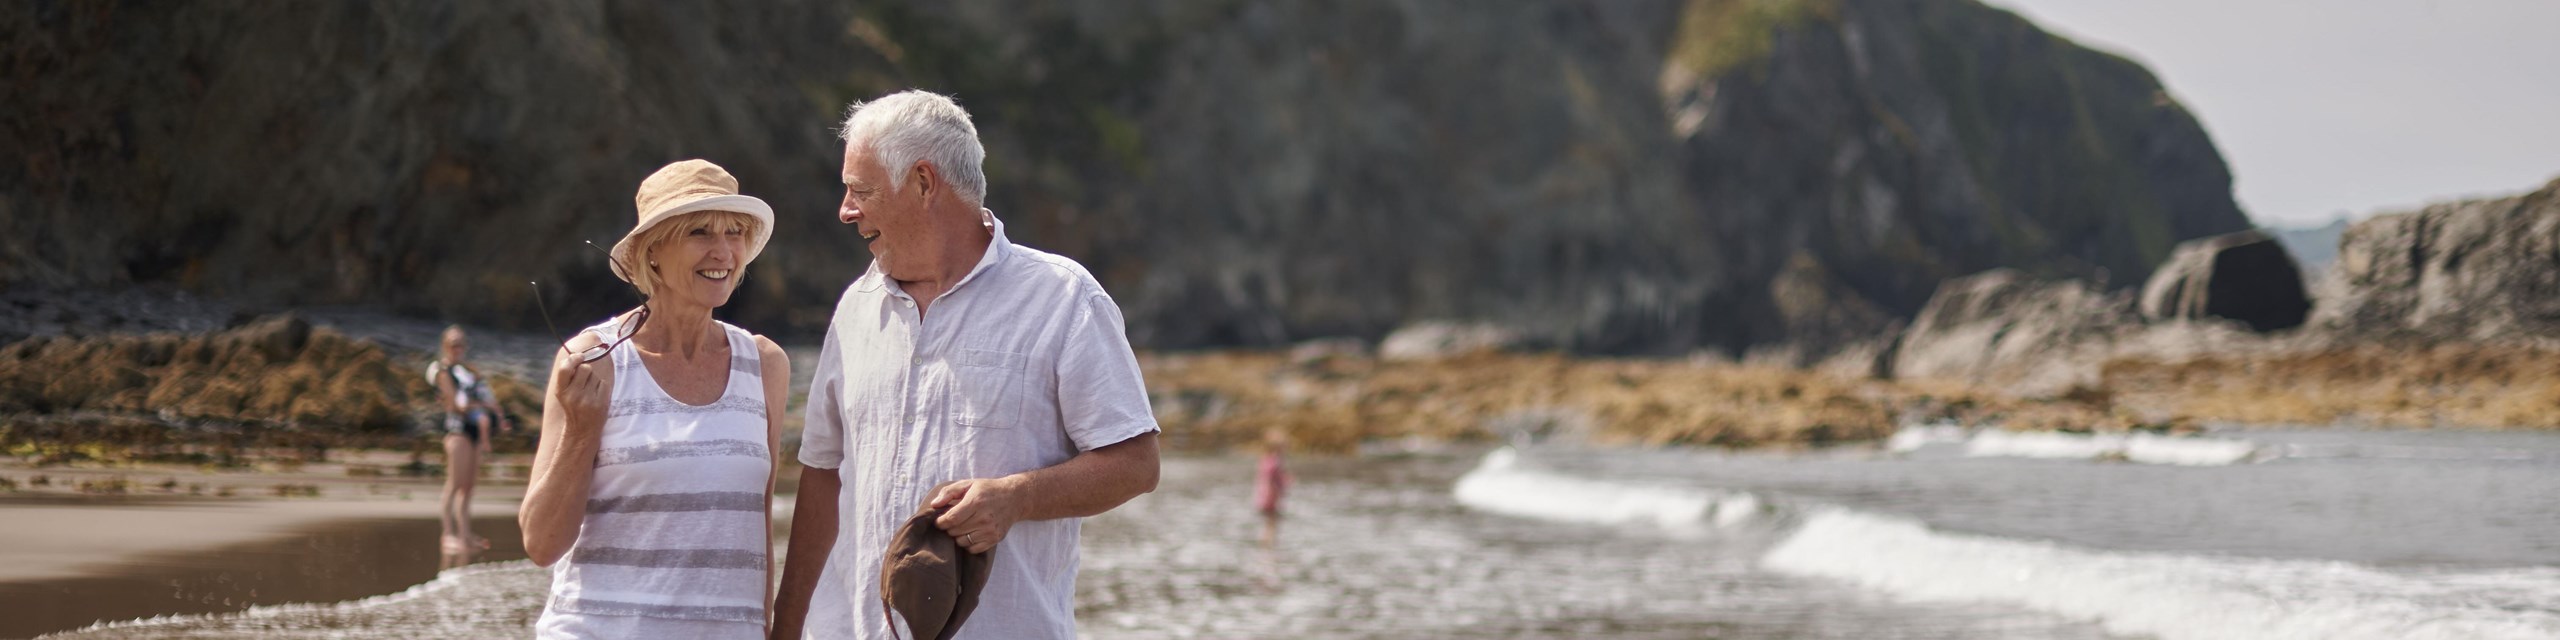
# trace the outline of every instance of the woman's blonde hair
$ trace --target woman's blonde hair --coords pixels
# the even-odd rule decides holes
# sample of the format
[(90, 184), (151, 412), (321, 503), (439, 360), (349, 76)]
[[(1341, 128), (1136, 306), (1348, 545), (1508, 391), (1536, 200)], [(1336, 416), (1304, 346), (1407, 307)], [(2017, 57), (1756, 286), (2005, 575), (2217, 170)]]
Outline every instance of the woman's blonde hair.
[[(760, 234), (761, 220), (751, 215), (732, 211), (711, 210), (688, 213), (667, 219), (634, 236), (632, 246), (639, 247), (635, 253), (641, 264), (624, 265), (632, 277), (631, 282), (644, 296), (654, 295), (659, 279), (655, 268), (653, 254), (658, 248), (692, 230), (709, 226), (735, 225), (748, 237), (752, 238)], [(748, 264), (742, 263), (735, 267), (731, 278), (744, 278)]]

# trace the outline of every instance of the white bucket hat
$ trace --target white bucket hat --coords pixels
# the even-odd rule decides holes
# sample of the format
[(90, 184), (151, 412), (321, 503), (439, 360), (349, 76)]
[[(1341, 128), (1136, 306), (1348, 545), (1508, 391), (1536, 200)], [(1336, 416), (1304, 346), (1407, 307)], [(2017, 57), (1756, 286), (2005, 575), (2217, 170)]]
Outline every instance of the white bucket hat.
[(730, 211), (750, 215), (761, 222), (738, 264), (741, 268), (755, 259), (770, 239), (774, 226), (774, 215), (768, 204), (757, 198), (740, 194), (737, 180), (721, 167), (699, 158), (672, 163), (659, 169), (640, 184), (634, 201), (638, 216), (636, 226), (611, 248), (613, 274), (628, 283), (635, 279), (624, 267), (645, 268), (638, 254), (642, 248), (633, 246), (636, 237), (659, 223), (685, 214), (703, 211)]

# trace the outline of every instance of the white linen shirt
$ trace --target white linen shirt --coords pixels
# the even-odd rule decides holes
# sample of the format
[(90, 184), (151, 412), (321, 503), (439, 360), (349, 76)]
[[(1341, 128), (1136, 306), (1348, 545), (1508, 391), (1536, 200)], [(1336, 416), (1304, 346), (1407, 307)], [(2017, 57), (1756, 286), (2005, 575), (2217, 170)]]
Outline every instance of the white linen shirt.
[[(999, 222), (979, 264), (919, 316), (916, 303), (875, 264), (848, 287), (834, 312), (808, 396), (800, 462), (811, 467), (840, 470), (839, 533), (812, 598), (804, 638), (888, 638), (880, 600), (881, 561), (896, 527), (918, 510), (936, 486), (951, 480), (998, 477), (1053, 466), (1086, 451), (1157, 431), (1120, 310), (1089, 272), (1071, 259), (1009, 243)], [(1080, 518), (1017, 522), (994, 550), (994, 569), (977, 608), (963, 626), (959, 638), (1073, 638), (1073, 604)]]

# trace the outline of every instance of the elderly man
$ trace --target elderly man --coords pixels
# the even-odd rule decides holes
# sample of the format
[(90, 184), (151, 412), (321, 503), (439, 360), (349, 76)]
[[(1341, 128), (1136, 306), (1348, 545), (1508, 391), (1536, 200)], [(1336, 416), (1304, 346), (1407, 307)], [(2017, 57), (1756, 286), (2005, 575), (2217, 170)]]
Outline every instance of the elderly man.
[(844, 126), (842, 223), (856, 225), (875, 260), (846, 290), (835, 310), (808, 396), (798, 501), (773, 631), (776, 637), (891, 638), (880, 594), (882, 556), (898, 526), (924, 505), (950, 507), (935, 523), (970, 552), (992, 552), (993, 571), (960, 638), (1065, 638), (1074, 636), (1073, 601), (1080, 518), (1100, 514), (1154, 488), (1158, 475), (1157, 430), (1118, 307), (1085, 268), (1070, 259), (1011, 243), (985, 201), (984, 150), (967, 112), (945, 96), (911, 90), (853, 106)]

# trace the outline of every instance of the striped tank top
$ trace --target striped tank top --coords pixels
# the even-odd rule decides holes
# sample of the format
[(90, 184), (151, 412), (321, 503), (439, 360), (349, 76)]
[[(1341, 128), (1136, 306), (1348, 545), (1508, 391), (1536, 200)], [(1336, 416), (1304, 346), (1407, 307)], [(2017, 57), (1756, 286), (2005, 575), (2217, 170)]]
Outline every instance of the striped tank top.
[[(647, 371), (635, 348), (613, 348), (614, 383), (584, 518), (574, 545), (552, 568), (550, 599), (535, 629), (539, 638), (635, 638), (764, 637), (766, 619), (768, 527), (766, 490), (772, 471), (759, 351), (749, 332), (721, 322), (732, 353), (726, 390), (710, 405), (689, 405), (670, 396)], [(588, 329), (602, 336), (617, 335), (615, 321)]]

